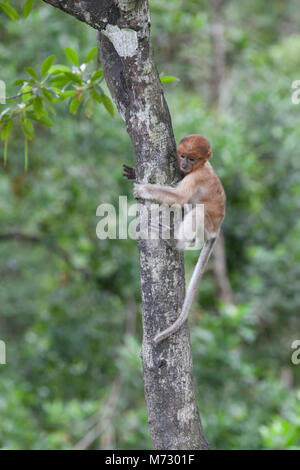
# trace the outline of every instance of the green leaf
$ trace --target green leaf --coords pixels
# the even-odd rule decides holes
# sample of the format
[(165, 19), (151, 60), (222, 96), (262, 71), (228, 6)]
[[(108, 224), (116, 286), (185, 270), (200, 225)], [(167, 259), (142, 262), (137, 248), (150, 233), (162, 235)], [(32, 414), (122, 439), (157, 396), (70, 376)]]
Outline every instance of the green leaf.
[(102, 69), (100, 69), (96, 71), (91, 75), (91, 82), (94, 82), (100, 78), (104, 75)]
[(22, 88), (21, 92), (23, 95), (22, 99), (23, 101), (24, 102), (28, 100), (32, 95), (32, 87), (30, 85), (26, 85)]
[(1, 125), (1, 121), (3, 118), (6, 119), (8, 118), (7, 113), (8, 115), (11, 111), (11, 108), (9, 107), (5, 109), (0, 113), (0, 123)]
[(49, 70), (48, 73), (52, 75), (56, 75), (62, 73), (68, 72), (72, 72), (71, 68), (67, 66), (58, 64), (57, 65), (53, 65)]
[(78, 100), (77, 96), (73, 98), (71, 102), (70, 107), (69, 109), (71, 113), (75, 115), (77, 113), (78, 107), (80, 103), (80, 100)]
[(29, 80), (23, 79), (18, 79), (14, 81), (13, 84), (15, 86), (22, 85), (28, 81)]
[(161, 84), (162, 83), (168, 83), (176, 81), (180, 81), (179, 80), (177, 77), (173, 76), (162, 76), (164, 77), (160, 77)]
[(82, 81), (81, 77), (77, 75), (74, 73), (69, 72), (65, 72), (65, 76), (67, 77), (74, 82), (81, 84), (82, 82)]
[(31, 67), (24, 67), (24, 70), (31, 76), (36, 80), (38, 80), (38, 76), (35, 70)]
[(11, 20), (17, 20), (19, 17), (19, 15), (15, 9), (8, 4), (6, 3), (0, 2), (0, 8), (9, 16)]
[(42, 63), (41, 70), (42, 78), (44, 78), (48, 72), (56, 56), (52, 55), (50, 56), (44, 60), (43, 65)]
[(42, 89), (42, 93), (46, 99), (52, 103), (53, 101), (53, 97), (50, 91), (46, 89)]
[(50, 93), (48, 94), (52, 97), (51, 100), (54, 101), (54, 99), (50, 92), (50, 91), (54, 93), (55, 95), (60, 96), (61, 96), (62, 92), (60, 88), (54, 87), (50, 87), (52, 88), (45, 90), (44, 88), (43, 93), (44, 91), (48, 93)]
[(53, 126), (53, 122), (52, 121), (48, 116), (46, 112), (44, 112), (40, 118), (36, 117), (34, 113), (28, 113), (28, 116), (33, 120), (34, 120), (39, 123), (43, 125), (48, 127), (52, 127)]
[(23, 14), (25, 18), (27, 18), (31, 11), (33, 7), (33, 4), (34, 0), (26, 0), (26, 1), (23, 8)]
[(67, 90), (69, 91), (65, 91), (60, 94), (60, 100), (63, 101), (68, 98), (73, 97), (77, 95), (77, 91), (75, 90)]
[(22, 128), (27, 139), (32, 140), (34, 132), (34, 129), (32, 123), (26, 118), (21, 121)]
[(71, 80), (67, 77), (63, 75), (61, 75), (54, 78), (51, 80), (51, 84), (55, 87), (59, 87), (57, 88), (63, 87), (69, 83), (70, 81)]
[(45, 92), (50, 93), (45, 90), (43, 90), (43, 93), (45, 97), (45, 105), (53, 115), (56, 115), (56, 111), (52, 103), (53, 99), (51, 95), (50, 94), (51, 98), (52, 99), (48, 99), (48, 98), (45, 94)]
[(36, 118), (40, 118), (42, 116), (43, 108), (43, 103), (41, 97), (35, 97), (33, 101), (33, 106), (35, 114), (38, 117)]
[(95, 47), (91, 49), (88, 54), (86, 58), (85, 63), (88, 63), (93, 60), (93, 58), (97, 55), (98, 49), (99, 48)]
[(90, 94), (93, 99), (94, 100), (100, 103), (103, 103), (102, 97), (95, 89), (91, 89), (91, 90)]
[(94, 110), (94, 103), (92, 99), (90, 98), (87, 99), (84, 110), (85, 111), (85, 115), (89, 118), (91, 118), (92, 115)]
[(1, 140), (3, 140), (5, 142), (4, 147), (4, 166), (6, 166), (7, 160), (8, 139), (8, 137), (11, 132), (13, 126), (13, 122), (12, 119), (8, 121), (3, 125), (1, 133)]
[(77, 54), (74, 50), (69, 47), (66, 47), (65, 49), (65, 53), (68, 60), (72, 63), (77, 66), (79, 65), (79, 60)]
[(105, 107), (109, 113), (113, 118), (114, 115), (114, 107), (112, 102), (108, 96), (104, 94), (102, 96), (102, 101)]
[(1, 130), (1, 140), (3, 141), (7, 140), (8, 137), (11, 132), (13, 126), (13, 122), (11, 118), (10, 120), (4, 123)]

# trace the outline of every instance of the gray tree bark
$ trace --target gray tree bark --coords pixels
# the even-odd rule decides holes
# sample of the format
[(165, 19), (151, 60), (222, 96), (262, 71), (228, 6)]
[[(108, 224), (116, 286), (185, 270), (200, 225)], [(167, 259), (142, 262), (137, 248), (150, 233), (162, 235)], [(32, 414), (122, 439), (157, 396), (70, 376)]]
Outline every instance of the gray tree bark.
[[(124, 121), (133, 144), (137, 181), (165, 184), (172, 184), (178, 181), (179, 175), (176, 160), (176, 149), (170, 116), (158, 74), (154, 63), (150, 38), (150, 16), (148, 0), (117, 0), (113, 1), (83, 0), (76, 2), (72, 0), (43, 0), (46, 2), (74, 16), (98, 30), (98, 42), (104, 74), (113, 99)], [(183, 256), (170, 248), (161, 240), (140, 240), (138, 244), (139, 248), (143, 319), (143, 341), (141, 354), (143, 366), (143, 375), (146, 401), (151, 437), (155, 449), (208, 449), (208, 444), (204, 435), (196, 402), (192, 374), (192, 360), (189, 333), (187, 325), (167, 340), (157, 345), (151, 343), (154, 335), (174, 322), (181, 310), (185, 291)]]

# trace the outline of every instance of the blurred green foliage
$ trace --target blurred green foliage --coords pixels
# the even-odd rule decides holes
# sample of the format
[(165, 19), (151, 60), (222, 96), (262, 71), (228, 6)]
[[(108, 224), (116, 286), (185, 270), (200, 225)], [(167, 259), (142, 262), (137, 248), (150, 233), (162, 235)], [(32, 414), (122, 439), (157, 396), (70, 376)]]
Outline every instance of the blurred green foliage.
[[(210, 36), (212, 2), (195, 0), (164, 2), (149, 0), (152, 11), (152, 36), (157, 64), (162, 77), (177, 76), (180, 81), (164, 85), (177, 140), (189, 133), (201, 133), (212, 141), (214, 157), (212, 162), (224, 184), (228, 200), (224, 231), (229, 278), (234, 294), (234, 306), (218, 301), (218, 289), (213, 270), (206, 272), (190, 320), (198, 401), (206, 434), (213, 449), (279, 449), (300, 448), (300, 368), (291, 364), (292, 342), (300, 336), (299, 308), (300, 246), (298, 213), (300, 204), (300, 161), (297, 153), (300, 136), (299, 108), (291, 103), (291, 84), (299, 75), (300, 56), (299, 9), (296, 2), (276, 0), (269, 9), (262, 1), (244, 2), (228, 1), (223, 12), (226, 70), (221, 92), (223, 105), (218, 109), (212, 108), (209, 98), (212, 52)], [(132, 163), (132, 147), (119, 116), (110, 117), (104, 107), (95, 103), (94, 115), (88, 119), (81, 107), (75, 116), (70, 115), (65, 103), (57, 103), (54, 127), (46, 128), (37, 124), (34, 141), (29, 142), (29, 171), (24, 174), (23, 137), (21, 127), (9, 135), (9, 162), (0, 171), (0, 338), (7, 344), (7, 365), (0, 365), (0, 447), (7, 449), (65, 449), (77, 447), (130, 449), (151, 448), (143, 392), (140, 357), (141, 325), (138, 257), (136, 245), (132, 240), (96, 240), (96, 206), (104, 201), (118, 205), (118, 195), (127, 195), (133, 201), (130, 183), (121, 180), (122, 163)], [(84, 58), (96, 43), (94, 31), (51, 7), (37, 2), (28, 18), (10, 21), (4, 11), (0, 12), (0, 79), (6, 82), (8, 95), (14, 95), (14, 80), (24, 77), (24, 66), (39, 70), (45, 58), (54, 54), (58, 64), (66, 64), (65, 47), (71, 48)], [(1, 239), (1, 235), (12, 232), (39, 235), (39, 241)], [(198, 253), (187, 253), (185, 259), (188, 280)], [(11, 2), (21, 14), (18, 2)]]

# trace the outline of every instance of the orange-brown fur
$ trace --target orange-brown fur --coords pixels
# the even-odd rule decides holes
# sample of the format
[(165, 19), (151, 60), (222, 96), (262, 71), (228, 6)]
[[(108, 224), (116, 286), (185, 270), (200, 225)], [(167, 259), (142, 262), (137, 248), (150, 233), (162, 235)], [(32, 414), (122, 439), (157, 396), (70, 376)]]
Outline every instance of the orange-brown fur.
[[(190, 135), (181, 140), (178, 146), (177, 153), (178, 163), (181, 170), (185, 175), (178, 185), (175, 187), (147, 184), (135, 184), (135, 196), (147, 199), (153, 199), (166, 204), (170, 205), (178, 203), (182, 206), (187, 203), (197, 204), (204, 204), (205, 212), (205, 232), (217, 234), (225, 214), (225, 193), (221, 183), (217, 175), (208, 161), (211, 156), (210, 144), (205, 138), (199, 135)], [(182, 155), (188, 158), (195, 157), (195, 161), (185, 170), (182, 166)]]

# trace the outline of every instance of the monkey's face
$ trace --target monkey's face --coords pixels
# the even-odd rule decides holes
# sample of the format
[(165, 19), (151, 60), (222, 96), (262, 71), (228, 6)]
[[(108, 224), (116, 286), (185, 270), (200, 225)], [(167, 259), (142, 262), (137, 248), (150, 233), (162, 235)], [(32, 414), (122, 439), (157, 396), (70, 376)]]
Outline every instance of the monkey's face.
[(181, 140), (178, 146), (177, 153), (178, 163), (181, 171), (186, 174), (191, 172), (204, 164), (211, 156), (210, 145), (208, 141), (203, 137), (199, 135), (191, 135), (186, 137)]
[(189, 173), (194, 170), (195, 165), (197, 162), (197, 158), (192, 156), (188, 156), (178, 152), (178, 160), (180, 169), (184, 174)]

